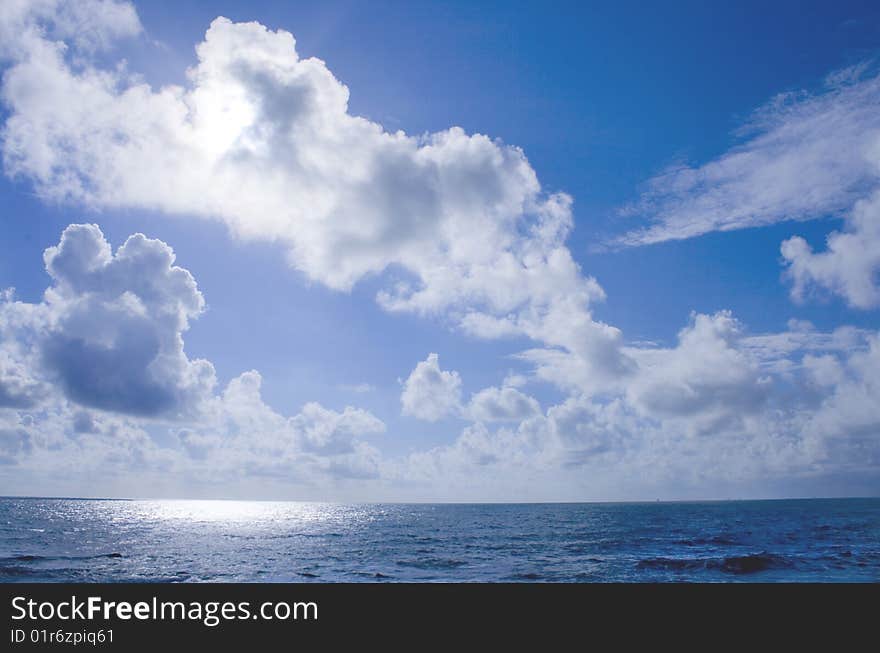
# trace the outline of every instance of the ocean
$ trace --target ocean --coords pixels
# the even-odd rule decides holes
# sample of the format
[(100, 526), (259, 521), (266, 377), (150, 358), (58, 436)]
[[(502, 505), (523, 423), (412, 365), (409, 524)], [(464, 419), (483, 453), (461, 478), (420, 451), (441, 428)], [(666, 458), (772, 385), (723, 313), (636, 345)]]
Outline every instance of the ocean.
[(499, 504), (334, 504), (283, 502), (117, 500), (0, 498), (0, 582), (587, 582), (880, 582), (880, 499), (839, 499), (662, 503)]

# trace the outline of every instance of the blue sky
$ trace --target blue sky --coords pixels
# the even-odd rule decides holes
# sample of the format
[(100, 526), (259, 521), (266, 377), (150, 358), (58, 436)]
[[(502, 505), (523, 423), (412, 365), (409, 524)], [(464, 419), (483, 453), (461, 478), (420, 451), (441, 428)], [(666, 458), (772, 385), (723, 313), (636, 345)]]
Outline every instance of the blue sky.
[[(3, 48), (3, 228), (0, 288), (15, 287), (0, 321), (6, 349), (0, 361), (0, 433), (4, 433), (0, 493), (398, 499), (597, 499), (876, 494), (880, 477), (880, 388), (871, 364), (879, 354), (877, 282), (880, 240), (876, 199), (880, 122), (875, 60), (880, 44), (880, 12), (875, 3), (669, 3), (321, 3), (155, 2), (143, 3), (13, 3), (0, 16), (9, 44)], [(162, 242), (196, 281), (205, 309), (191, 310), (169, 287), (155, 305), (137, 291), (144, 279), (166, 279), (166, 268), (139, 269), (82, 285), (66, 269), (49, 276), (43, 253), (77, 222), (101, 227), (65, 244), (70, 252), (108, 240), (114, 252), (135, 232)], [(174, 397), (174, 410), (146, 412), (119, 399), (148, 386)], [(260, 399), (244, 411), (225, 388), (252, 369), (261, 376)], [(133, 368), (103, 383), (82, 368), (108, 350)], [(498, 250), (532, 270), (527, 276), (496, 278)], [(218, 15), (231, 20), (217, 25), (198, 78), (195, 48)], [(402, 280), (429, 292), (376, 301)], [(199, 386), (189, 376), (199, 360), (209, 361), (212, 379)], [(72, 373), (59, 350), (90, 352)], [(61, 464), (97, 456), (107, 460), (97, 477), (87, 464)], [(463, 128), (462, 137), (425, 146), (452, 126)], [(845, 234), (837, 250), (822, 257), (832, 232)], [(467, 321), (475, 314), (493, 322), (491, 334)], [(154, 337), (167, 369), (148, 359)], [(324, 61), (317, 73), (300, 64), (310, 56)], [(529, 231), (546, 221), (561, 237)], [(336, 98), (342, 83), (349, 89), (347, 111)], [(293, 33), (297, 56), (275, 29)], [(145, 303), (120, 309), (123, 294)], [(354, 115), (385, 131), (377, 138)], [(427, 158), (439, 172), (421, 175)], [(43, 298), (50, 285), (61, 299)]]

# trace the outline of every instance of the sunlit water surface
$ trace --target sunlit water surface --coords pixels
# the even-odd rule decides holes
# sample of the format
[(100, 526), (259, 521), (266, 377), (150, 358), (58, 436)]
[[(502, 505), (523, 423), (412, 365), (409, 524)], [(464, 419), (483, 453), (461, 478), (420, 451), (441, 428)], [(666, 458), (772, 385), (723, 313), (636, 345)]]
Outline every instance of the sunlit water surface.
[(0, 582), (102, 581), (184, 582), (189, 581), (337, 581), (544, 581), (549, 582), (640, 581), (880, 581), (880, 499), (620, 504), (415, 504), (357, 505), (281, 502), (190, 501), (139, 501), (0, 498)]

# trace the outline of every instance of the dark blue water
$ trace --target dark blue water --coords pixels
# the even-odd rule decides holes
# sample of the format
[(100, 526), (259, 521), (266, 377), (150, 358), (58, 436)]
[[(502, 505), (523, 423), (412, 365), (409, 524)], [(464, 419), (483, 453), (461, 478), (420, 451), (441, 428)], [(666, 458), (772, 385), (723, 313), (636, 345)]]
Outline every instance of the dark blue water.
[(199, 501), (118, 501), (55, 499), (0, 499), (0, 581), (103, 581), (512, 581), (535, 582), (677, 581), (880, 581), (880, 499), (625, 504), (339, 505), (335, 504)]

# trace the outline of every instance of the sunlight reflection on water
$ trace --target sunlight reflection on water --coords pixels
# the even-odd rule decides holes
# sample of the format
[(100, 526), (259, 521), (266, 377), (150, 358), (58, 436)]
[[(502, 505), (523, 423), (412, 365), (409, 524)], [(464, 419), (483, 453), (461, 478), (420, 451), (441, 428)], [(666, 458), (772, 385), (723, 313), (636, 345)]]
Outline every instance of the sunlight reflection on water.
[(282, 522), (292, 522), (309, 523), (332, 521), (341, 517), (339, 507), (329, 504), (277, 502), (205, 500), (164, 500), (162, 501), (139, 502), (136, 506), (136, 510), (141, 513), (142, 518), (170, 521), (182, 521), (187, 523), (214, 522), (233, 524), (262, 524)]

